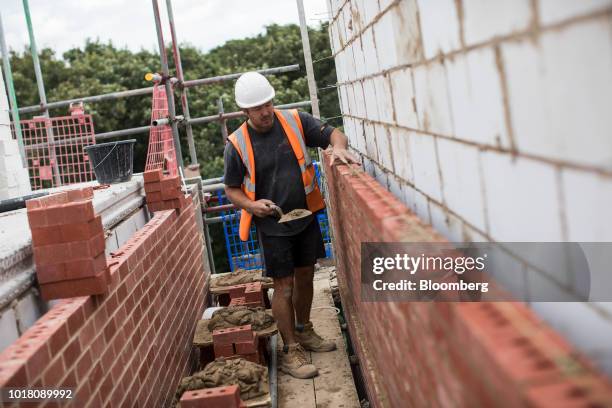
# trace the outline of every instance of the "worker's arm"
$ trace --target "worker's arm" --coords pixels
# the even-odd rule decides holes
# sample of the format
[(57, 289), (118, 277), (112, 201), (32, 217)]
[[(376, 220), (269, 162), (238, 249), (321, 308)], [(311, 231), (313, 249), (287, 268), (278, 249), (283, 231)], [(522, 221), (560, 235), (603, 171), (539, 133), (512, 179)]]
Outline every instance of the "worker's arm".
[(330, 158), (330, 165), (340, 162), (345, 163), (358, 163), (358, 160), (347, 150), (348, 144), (348, 137), (341, 132), (337, 129), (334, 129), (330, 136), (330, 143), (333, 149)]
[(235, 187), (225, 186), (225, 190), (226, 196), (234, 205), (251, 213), (258, 217), (264, 217), (274, 215), (277, 213), (271, 208), (274, 204), (271, 200), (263, 199), (255, 201), (251, 201), (242, 190), (240, 187)]

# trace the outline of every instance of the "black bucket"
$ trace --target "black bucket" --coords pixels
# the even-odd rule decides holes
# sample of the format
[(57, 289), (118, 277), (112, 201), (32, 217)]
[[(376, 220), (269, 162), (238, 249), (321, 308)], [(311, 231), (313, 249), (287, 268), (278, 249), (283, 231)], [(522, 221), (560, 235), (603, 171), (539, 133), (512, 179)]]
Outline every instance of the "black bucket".
[(101, 184), (110, 184), (124, 182), (130, 180), (133, 172), (133, 150), (136, 139), (98, 144), (87, 146), (85, 149), (89, 157), (91, 166), (95, 173), (97, 181)]

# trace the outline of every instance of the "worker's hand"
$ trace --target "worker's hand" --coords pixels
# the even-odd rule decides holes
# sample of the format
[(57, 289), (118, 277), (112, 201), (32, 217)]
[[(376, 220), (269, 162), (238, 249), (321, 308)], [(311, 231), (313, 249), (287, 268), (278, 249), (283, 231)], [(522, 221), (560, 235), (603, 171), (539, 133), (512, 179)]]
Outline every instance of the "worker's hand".
[(356, 157), (347, 150), (343, 148), (333, 147), (330, 157), (330, 166), (339, 163), (347, 164), (354, 163), (359, 163)]
[(276, 204), (270, 200), (265, 199), (261, 199), (251, 203), (250, 207), (246, 210), (258, 217), (262, 218), (264, 217), (276, 215), (276, 211), (272, 208)]

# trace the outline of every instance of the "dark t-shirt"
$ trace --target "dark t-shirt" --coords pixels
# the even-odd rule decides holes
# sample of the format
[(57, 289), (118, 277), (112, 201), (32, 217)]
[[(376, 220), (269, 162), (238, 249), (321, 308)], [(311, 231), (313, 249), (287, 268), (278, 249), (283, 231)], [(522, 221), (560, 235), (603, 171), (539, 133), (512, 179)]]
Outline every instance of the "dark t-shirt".
[[(265, 133), (259, 133), (249, 126), (248, 130), (254, 154), (256, 187), (256, 199), (268, 199), (275, 203), (286, 213), (294, 209), (307, 208), (304, 187), (298, 162), (285, 133), (279, 121), (275, 115), (273, 128)], [(306, 112), (298, 112), (305, 136), (305, 144), (309, 147), (317, 147), (326, 148), (330, 143), (330, 137), (334, 128), (323, 123)], [(272, 236), (290, 236), (300, 233), (312, 220), (314, 216), (283, 223), (277, 223), (278, 219), (270, 216), (262, 218), (254, 216), (254, 220), (258, 229), (265, 234)], [(232, 143), (228, 142), (225, 147), (224, 156), (225, 171), (224, 178), (225, 185), (232, 187), (240, 187), (246, 173), (246, 169), (238, 153)]]

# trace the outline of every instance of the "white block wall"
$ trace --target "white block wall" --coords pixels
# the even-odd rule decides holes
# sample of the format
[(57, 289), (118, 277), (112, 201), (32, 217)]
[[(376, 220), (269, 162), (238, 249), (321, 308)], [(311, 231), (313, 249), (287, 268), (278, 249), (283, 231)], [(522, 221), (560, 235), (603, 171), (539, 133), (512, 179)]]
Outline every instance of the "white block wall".
[[(487, 241), (502, 242), (612, 241), (612, 0), (330, 0), (330, 36), (338, 77), (338, 93), (351, 148), (361, 155), (365, 169), (410, 207), (416, 214), (452, 241)], [(534, 309), (612, 375), (612, 303), (532, 303)], [(526, 253), (508, 257), (500, 269), (516, 271), (517, 280), (499, 276), (515, 293), (529, 295), (528, 285), (556, 285), (534, 268), (535, 254)], [(559, 281), (572, 287), (565, 274), (558, 275)], [(549, 292), (563, 289), (556, 287), (546, 288)]]
[(17, 141), (12, 139), (10, 128), (9, 105), (2, 70), (0, 66), (0, 200), (11, 198), (27, 194), (31, 191), (27, 169), (23, 167), (19, 152)]

